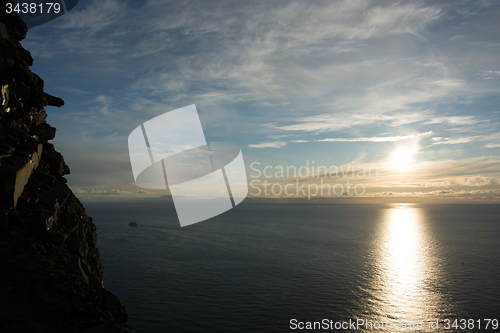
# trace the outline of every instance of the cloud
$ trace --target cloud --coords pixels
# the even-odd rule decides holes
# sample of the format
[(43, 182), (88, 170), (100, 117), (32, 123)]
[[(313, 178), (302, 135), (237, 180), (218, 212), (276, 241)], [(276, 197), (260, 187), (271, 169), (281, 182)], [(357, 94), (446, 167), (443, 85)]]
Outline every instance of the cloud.
[(122, 190), (114, 189), (109, 192), (111, 194), (129, 194), (130, 192), (131, 191)]
[(463, 190), (459, 191), (449, 190), (434, 190), (436, 191), (423, 192), (419, 191), (411, 192), (376, 192), (368, 193), (364, 196), (374, 197), (385, 196), (401, 197), (412, 198), (437, 198), (441, 197), (448, 198), (469, 198), (475, 200), (479, 200), (484, 199), (488, 200), (494, 199), (498, 200), (500, 197), (494, 197), (500, 195), (500, 190), (484, 190), (486, 191), (479, 190), (467, 191)]
[(426, 192), (425, 195), (431, 195), (429, 196), (438, 195), (443, 195), (452, 194), (456, 193), (452, 190), (440, 190), (436, 191)]
[[(420, 30), (440, 16), (440, 10), (436, 7), (421, 7), (413, 4), (397, 6), (381, 6), (369, 1), (340, 1), (330, 3), (325, 6), (315, 7), (299, 5), (295, 4), (296, 9), (301, 10), (301, 15), (293, 17), (299, 24), (289, 33), (298, 40), (310, 40), (314, 42), (326, 38), (336, 37), (350, 40), (375, 38), (383, 36), (412, 34)], [(323, 26), (323, 30), (313, 31), (319, 25)]]
[(248, 146), (251, 148), (281, 148), (285, 146), (286, 146), (287, 143), (282, 141), (275, 141), (273, 142), (262, 142), (258, 144), (249, 144)]
[(449, 38), (450, 41), (452, 41), (464, 38), (465, 37), (467, 36), (464, 35), (456, 35), (454, 36)]
[(91, 93), (85, 90), (75, 88), (67, 87), (59, 87), (58, 85), (57, 89), (68, 92), (75, 94), (84, 95)]
[(390, 126), (395, 127), (401, 126), (403, 125), (412, 124), (417, 122), (421, 122), (429, 118), (433, 114), (430, 110), (425, 110), (425, 111), (405, 113), (399, 112), (395, 114), (390, 117), (388, 117), (391, 121)]
[(73, 192), (77, 194), (98, 195), (117, 195), (130, 194), (131, 192), (129, 191), (116, 189), (108, 190), (104, 190), (96, 188), (85, 189), (77, 188), (72, 190), (74, 191)]
[(315, 140), (318, 142), (391, 142), (409, 139), (412, 138), (429, 136), (434, 133), (430, 130), (429, 132), (421, 133), (405, 136), (378, 137), (373, 137), (365, 138), (367, 137), (353, 138), (328, 138), (320, 140)]
[(435, 181), (433, 182), (428, 182), (424, 184), (424, 187), (448, 187), (452, 185), (453, 185), (453, 183), (449, 181)]
[(433, 145), (450, 144), (456, 144), (469, 143), (477, 140), (481, 140), (485, 138), (482, 136), (464, 136), (466, 137), (450, 138), (446, 138), (438, 137), (432, 138), (434, 142)]
[(413, 103), (412, 98), (408, 97), (407, 101), (401, 100), (395, 105), (384, 105), (388, 101), (375, 101), (379, 106), (374, 108), (379, 114), (367, 113), (363, 113), (367, 110), (354, 110), (350, 112), (346, 112), (323, 114), (313, 116), (289, 118), (284, 118), (278, 123), (267, 123), (262, 126), (284, 131), (298, 131), (320, 133), (347, 129), (355, 127), (372, 126), (385, 126), (397, 127), (416, 123), (420, 123), (424, 125), (448, 125), (453, 128), (456, 126), (470, 126), (483, 122), (475, 116), (456, 116), (436, 117), (434, 112), (427, 110), (408, 113), (404, 112), (394, 112), (393, 109), (398, 108), (408, 109), (407, 104)]
[(479, 120), (474, 116), (451, 116), (447, 117), (436, 117), (424, 123), (424, 125), (433, 124), (440, 124), (447, 123), (453, 125), (471, 125), (479, 122)]
[(469, 179), (463, 178), (459, 178), (455, 181), (458, 185), (469, 186), (479, 187), (481, 186), (490, 185), (491, 183), (490, 179), (485, 178), (479, 175), (468, 178)]
[(89, 31), (93, 33), (104, 29), (110, 25), (117, 23), (120, 19), (124, 17), (127, 10), (125, 3), (114, 0), (101, 0), (95, 1), (81, 9), (81, 6), (76, 7), (69, 15), (65, 15), (63, 20), (61, 20), (61, 28), (66, 29), (77, 29)]
[(56, 149), (62, 153), (66, 162), (70, 168), (71, 174), (67, 176), (69, 186), (73, 188), (86, 189), (92, 188), (101, 189), (104, 187), (111, 189), (116, 188), (129, 190), (128, 184), (134, 180), (133, 178), (128, 151), (126, 144), (126, 138), (119, 137), (117, 142), (124, 141), (125, 145), (120, 145), (113, 140), (103, 140), (91, 137), (89, 139), (73, 134), (73, 141), (76, 136), (81, 141), (77, 143), (65, 138), (60, 138), (54, 142)]
[(77, 188), (73, 190), (76, 194), (108, 194), (109, 192), (105, 190), (95, 189), (97, 188), (85, 189)]
[(447, 180), (439, 181), (425, 182), (424, 187), (441, 187), (460, 186), (479, 187), (489, 185), (493, 184), (492, 183), (491, 179), (486, 178), (479, 175), (473, 176), (468, 178), (462, 177), (451, 181)]
[(500, 71), (496, 71), (490, 70), (482, 74), (481, 77), (486, 80), (490, 80), (491, 79), (500, 77)]
[(365, 117), (361, 115), (348, 116), (340, 114), (339, 115), (333, 114), (321, 114), (321, 115), (288, 119), (288, 122), (295, 122), (295, 124), (289, 125), (280, 125), (273, 123), (263, 125), (266, 126), (285, 131), (295, 131), (314, 132), (318, 133), (331, 131), (335, 131), (356, 126), (368, 125), (372, 123), (381, 121), (387, 118), (377, 116), (377, 117), (368, 115)]
[[(469, 136), (465, 135), (460, 136), (456, 137), (433, 137), (432, 140), (434, 141), (433, 145), (448, 144), (457, 144), (468, 143), (478, 141), (492, 141), (496, 143), (493, 143), (489, 143), (485, 145), (488, 148), (495, 148), (500, 147), (500, 145), (495, 142), (499, 142), (500, 136), (497, 132), (492, 134), (485, 134)], [(487, 132), (492, 126), (481, 127), (482, 132)], [(495, 126), (495, 124), (492, 125)]]

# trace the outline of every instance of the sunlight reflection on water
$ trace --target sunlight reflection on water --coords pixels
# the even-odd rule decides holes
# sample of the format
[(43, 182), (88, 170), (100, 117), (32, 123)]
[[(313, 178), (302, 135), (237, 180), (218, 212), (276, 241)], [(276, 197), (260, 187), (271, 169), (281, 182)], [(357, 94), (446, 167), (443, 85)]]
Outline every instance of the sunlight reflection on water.
[(407, 204), (400, 204), (385, 210), (378, 231), (379, 236), (374, 255), (376, 259), (375, 268), (377, 273), (372, 282), (372, 289), (376, 300), (373, 304), (377, 320), (384, 319), (391, 322), (395, 325), (399, 323), (407, 323), (404, 325), (420, 322), (424, 323), (423, 329), (428, 328), (428, 322), (441, 318), (443, 314), (450, 313), (444, 296), (435, 288), (443, 281), (440, 271), (437, 250), (423, 212), (420, 208)]

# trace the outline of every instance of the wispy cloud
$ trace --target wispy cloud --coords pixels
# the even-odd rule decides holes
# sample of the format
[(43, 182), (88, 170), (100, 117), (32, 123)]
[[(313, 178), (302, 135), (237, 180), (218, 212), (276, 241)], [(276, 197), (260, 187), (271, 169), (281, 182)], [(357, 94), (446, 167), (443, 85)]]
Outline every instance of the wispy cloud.
[(480, 121), (474, 116), (450, 116), (446, 117), (435, 117), (425, 122), (424, 125), (433, 124), (441, 124), (445, 123), (453, 125), (470, 125), (478, 123)]
[(500, 190), (473, 190), (469, 191), (463, 190), (458, 191), (450, 190), (437, 190), (433, 191), (424, 191), (406, 192), (407, 191), (378, 192), (368, 193), (364, 196), (371, 197), (414, 198), (429, 199), (427, 198), (438, 199), (447, 199), (451, 202), (458, 199), (459, 201), (466, 202), (500, 202)]
[(285, 146), (286, 146), (287, 143), (282, 141), (275, 141), (273, 142), (262, 142), (258, 144), (249, 144), (248, 147), (253, 148), (281, 148)]
[(436, 142), (434, 142), (433, 145), (449, 144), (458, 144), (474, 142), (475, 141), (484, 138), (483, 136), (469, 136), (467, 137), (447, 138), (437, 137), (432, 139)]
[(490, 185), (491, 183), (490, 179), (488, 179), (479, 175), (468, 178), (460, 178), (456, 180), (457, 185), (470, 186), (475, 186), (479, 187), (481, 186)]
[(481, 75), (482, 78), (488, 80), (500, 77), (500, 71), (496, 70), (491, 70), (487, 71)]
[(448, 187), (453, 185), (455, 183), (448, 181), (433, 181), (429, 182), (426, 182), (424, 185), (424, 187), (428, 188), (429, 187)]
[(91, 93), (87, 91), (82, 89), (67, 87), (57, 87), (57, 89), (75, 94), (84, 95), (89, 94)]
[(389, 117), (368, 115), (352, 115), (348, 116), (344, 115), (328, 114), (322, 114), (320, 115), (307, 117), (293, 118), (285, 121), (290, 122), (295, 122), (295, 124), (287, 125), (282, 125), (274, 123), (266, 124), (264, 126), (272, 127), (272, 128), (285, 131), (292, 131), (315, 132), (317, 133), (335, 131), (356, 126), (361, 126), (383, 121), (388, 119)]
[(400, 136), (377, 137), (371, 137), (349, 138), (328, 138), (315, 141), (320, 142), (391, 142), (404, 140), (414, 138), (429, 136), (434, 133), (430, 130), (429, 132), (413, 134), (414, 135)]
[(469, 177), (461, 177), (456, 179), (426, 182), (423, 187), (443, 187), (458, 186), (475, 187), (479, 187), (489, 185), (493, 184), (492, 183), (491, 179), (484, 177), (480, 175)]
[(101, 0), (99, 1), (94, 1), (83, 9), (80, 6), (69, 15), (64, 16), (63, 20), (61, 20), (61, 28), (66, 29), (82, 29), (91, 34), (109, 27), (110, 25), (118, 23), (122, 19), (123, 19), (127, 12), (126, 2), (124, 2), (113, 0)]
[(130, 194), (130, 192), (125, 190), (114, 189), (110, 190), (104, 190), (96, 188), (85, 189), (77, 188), (73, 190), (76, 194), (81, 194), (102, 195), (113, 195)]

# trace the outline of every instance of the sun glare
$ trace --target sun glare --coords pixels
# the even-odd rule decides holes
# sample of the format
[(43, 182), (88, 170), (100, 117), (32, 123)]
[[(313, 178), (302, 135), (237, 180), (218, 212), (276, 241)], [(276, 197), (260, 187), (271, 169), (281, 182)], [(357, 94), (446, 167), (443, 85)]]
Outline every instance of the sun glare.
[(393, 155), (392, 161), (395, 166), (401, 168), (407, 165), (413, 161), (412, 157), (413, 153), (412, 151), (406, 148), (401, 148), (397, 150), (396, 150)]

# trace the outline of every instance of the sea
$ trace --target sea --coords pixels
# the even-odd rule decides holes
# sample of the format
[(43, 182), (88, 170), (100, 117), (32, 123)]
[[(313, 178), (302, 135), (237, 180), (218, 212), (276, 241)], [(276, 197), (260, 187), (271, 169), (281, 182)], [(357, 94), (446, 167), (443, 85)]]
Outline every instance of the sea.
[[(253, 202), (245, 201), (232, 210), (208, 220), (181, 228), (172, 202), (88, 202), (83, 204), (97, 227), (98, 246), (104, 265), (106, 288), (120, 297), (128, 311), (130, 325), (139, 333), (168, 332), (479, 332), (500, 331), (500, 205), (492, 204), (336, 204)], [(136, 221), (137, 227), (128, 225)]]

